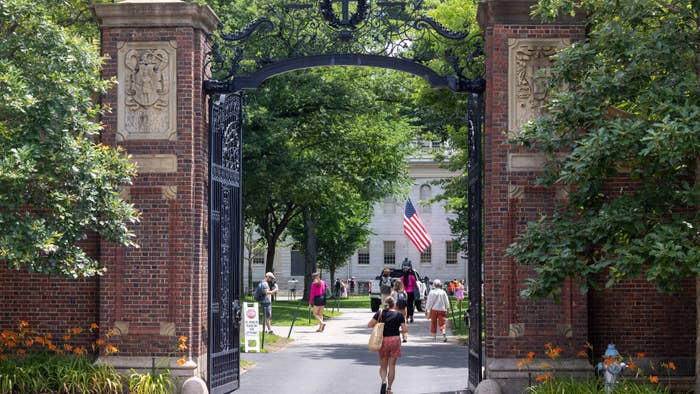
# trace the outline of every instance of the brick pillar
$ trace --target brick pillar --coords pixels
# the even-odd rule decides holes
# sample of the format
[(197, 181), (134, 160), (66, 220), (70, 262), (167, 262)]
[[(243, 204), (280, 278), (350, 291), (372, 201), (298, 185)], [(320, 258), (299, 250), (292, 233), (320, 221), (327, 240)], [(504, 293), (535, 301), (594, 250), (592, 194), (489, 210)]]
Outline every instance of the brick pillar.
[[(207, 104), (202, 85), (207, 47), (206, 35), (216, 27), (219, 19), (208, 6), (171, 0), (166, 1), (130, 0), (112, 4), (100, 4), (93, 6), (102, 31), (102, 52), (106, 58), (103, 73), (105, 78), (116, 78), (119, 83), (105, 96), (105, 103), (113, 110), (102, 119), (105, 127), (102, 139), (105, 144), (122, 147), (137, 165), (139, 173), (133, 184), (124, 188), (123, 194), (141, 213), (141, 222), (134, 226), (140, 248), (123, 248), (107, 243), (102, 244), (100, 260), (107, 269), (99, 284), (99, 313), (101, 330), (114, 329), (117, 333), (111, 340), (119, 349), (119, 354), (104, 359), (119, 368), (150, 367), (154, 356), (158, 365), (168, 364), (180, 375), (203, 376), (206, 365), (207, 299)], [(187, 364), (180, 368), (174, 361), (183, 353), (176, 350), (180, 335), (188, 336)]]
[(544, 24), (529, 18), (530, 8), (536, 1), (527, 0), (487, 0), (479, 4), (478, 18), (485, 35), (486, 70), (485, 137), (485, 183), (484, 198), (485, 220), (484, 273), (486, 378), (497, 380), (508, 394), (518, 392), (528, 380), (527, 370), (517, 368), (517, 363), (531, 351), (544, 362), (544, 344), (548, 342), (565, 350), (557, 366), (559, 376), (565, 368), (575, 373), (591, 369), (587, 362), (576, 358), (576, 354), (588, 338), (587, 299), (568, 283), (563, 286), (560, 304), (549, 301), (530, 302), (518, 296), (531, 270), (516, 263), (505, 255), (505, 251), (523, 229), (526, 222), (538, 219), (540, 213), (550, 213), (553, 205), (567, 197), (564, 190), (550, 190), (535, 186), (534, 181), (541, 172), (542, 156), (507, 143), (507, 135), (537, 114), (546, 97), (546, 91), (540, 90), (537, 70), (549, 67), (551, 55), (558, 49), (585, 37), (585, 27), (575, 20), (565, 19), (553, 24)]

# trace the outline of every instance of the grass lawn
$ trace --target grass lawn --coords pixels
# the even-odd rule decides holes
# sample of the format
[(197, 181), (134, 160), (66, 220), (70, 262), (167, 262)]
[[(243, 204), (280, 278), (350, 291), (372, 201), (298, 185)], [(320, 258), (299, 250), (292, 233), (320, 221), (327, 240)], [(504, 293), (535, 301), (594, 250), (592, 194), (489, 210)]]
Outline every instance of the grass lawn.
[[(272, 305), (272, 325), (290, 327), (296, 312), (296, 316), (295, 326), (312, 326), (318, 324), (311, 314), (311, 309), (308, 305), (308, 301), (298, 300), (275, 300)], [(333, 299), (329, 300), (324, 311), (324, 317), (333, 319), (332, 318), (341, 314), (336, 308), (336, 306), (340, 308), (363, 308), (369, 310), (370, 306), (369, 295), (362, 296), (351, 296), (350, 298), (337, 300)], [(245, 302), (253, 302), (252, 297), (246, 297)], [(259, 316), (262, 316), (262, 309), (260, 309)]]
[(462, 301), (460, 310), (459, 302), (453, 297), (450, 297), (450, 300), (452, 309), (450, 313), (448, 313), (449, 326), (452, 330), (452, 334), (458, 337), (458, 340), (466, 340), (468, 336), (468, 331), (465, 323), (463, 318), (465, 311), (468, 306), (468, 302), (466, 299)]

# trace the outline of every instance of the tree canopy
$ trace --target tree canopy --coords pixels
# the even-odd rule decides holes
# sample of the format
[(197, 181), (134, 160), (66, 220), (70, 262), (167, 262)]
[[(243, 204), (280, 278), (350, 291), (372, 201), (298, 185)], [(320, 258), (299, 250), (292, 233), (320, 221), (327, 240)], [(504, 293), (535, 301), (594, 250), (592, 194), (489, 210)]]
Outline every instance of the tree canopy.
[[(103, 109), (92, 100), (106, 91), (110, 82), (100, 79), (101, 59), (95, 46), (76, 33), (76, 21), (68, 18), (69, 12), (50, 1), (0, 0), (0, 229), (0, 259), (13, 268), (43, 273), (78, 277), (99, 274), (102, 270), (97, 261), (87, 256), (79, 244), (91, 230), (107, 239), (125, 245), (134, 245), (128, 225), (136, 221), (138, 216), (134, 208), (119, 198), (120, 187), (130, 183), (134, 170), (121, 152), (96, 142), (101, 125), (95, 121)], [(85, 7), (85, 2), (74, 1), (63, 4), (68, 6)], [(61, 26), (59, 22), (73, 25), (69, 28)]]
[[(700, 2), (687, 0), (621, 0), (613, 2), (597, 0), (542, 0), (537, 11), (540, 16), (553, 17), (560, 11), (573, 12), (579, 6), (588, 16), (589, 31), (588, 38), (559, 53), (552, 71), (553, 95), (546, 115), (527, 125), (517, 137), (517, 142), (541, 150), (549, 156), (546, 174), (541, 180), (543, 184), (568, 188), (570, 202), (555, 212), (529, 224), (525, 233), (509, 250), (516, 260), (534, 267), (537, 276), (528, 281), (524, 295), (535, 297), (556, 295), (563, 280), (568, 276), (579, 282), (583, 289), (609, 287), (624, 279), (642, 277), (662, 290), (674, 290), (684, 278), (700, 275), (700, 215), (700, 187), (696, 179), (700, 150)], [(611, 187), (611, 181), (621, 181), (616, 187)]]
[(245, 216), (254, 218), (261, 232), (268, 242), (267, 268), (271, 270), (275, 244), (292, 219), (306, 209), (318, 211), (326, 205), (335, 205), (334, 199), (343, 199), (355, 195), (370, 203), (401, 190), (408, 183), (406, 163), (416, 131), (401, 113), (401, 103), (406, 95), (399, 87), (410, 83), (398, 73), (345, 67), (298, 71), (270, 79), (258, 90), (249, 94), (249, 109), (245, 129), (246, 143), (244, 147), (244, 202)]

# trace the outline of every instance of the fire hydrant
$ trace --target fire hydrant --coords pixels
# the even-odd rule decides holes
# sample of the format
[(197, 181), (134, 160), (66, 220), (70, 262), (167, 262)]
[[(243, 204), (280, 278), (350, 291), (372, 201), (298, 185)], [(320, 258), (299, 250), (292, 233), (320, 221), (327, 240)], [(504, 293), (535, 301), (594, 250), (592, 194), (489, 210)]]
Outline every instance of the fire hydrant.
[(597, 366), (597, 370), (600, 374), (604, 370), (604, 389), (606, 393), (611, 393), (614, 389), (617, 383), (618, 378), (626, 368), (627, 364), (621, 361), (620, 353), (616, 349), (614, 344), (609, 344), (603, 356), (604, 360), (603, 362), (599, 362)]

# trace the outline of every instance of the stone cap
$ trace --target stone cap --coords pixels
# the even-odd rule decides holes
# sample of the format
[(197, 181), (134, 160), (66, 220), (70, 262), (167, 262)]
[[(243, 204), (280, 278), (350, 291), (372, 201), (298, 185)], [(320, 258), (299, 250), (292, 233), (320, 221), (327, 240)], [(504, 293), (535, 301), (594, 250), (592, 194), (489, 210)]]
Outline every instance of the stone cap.
[(483, 31), (489, 26), (497, 25), (580, 25), (585, 23), (585, 18), (583, 13), (578, 14), (574, 17), (567, 15), (562, 15), (553, 22), (545, 22), (537, 18), (531, 17), (532, 7), (538, 2), (535, 0), (481, 0), (478, 5), (477, 18), (479, 25)]
[(110, 27), (192, 27), (203, 31), (207, 35), (217, 28), (220, 22), (219, 18), (208, 5), (192, 3), (186, 3), (181, 0), (127, 0), (117, 3), (105, 3), (92, 5), (92, 10), (98, 19), (101, 28)]

